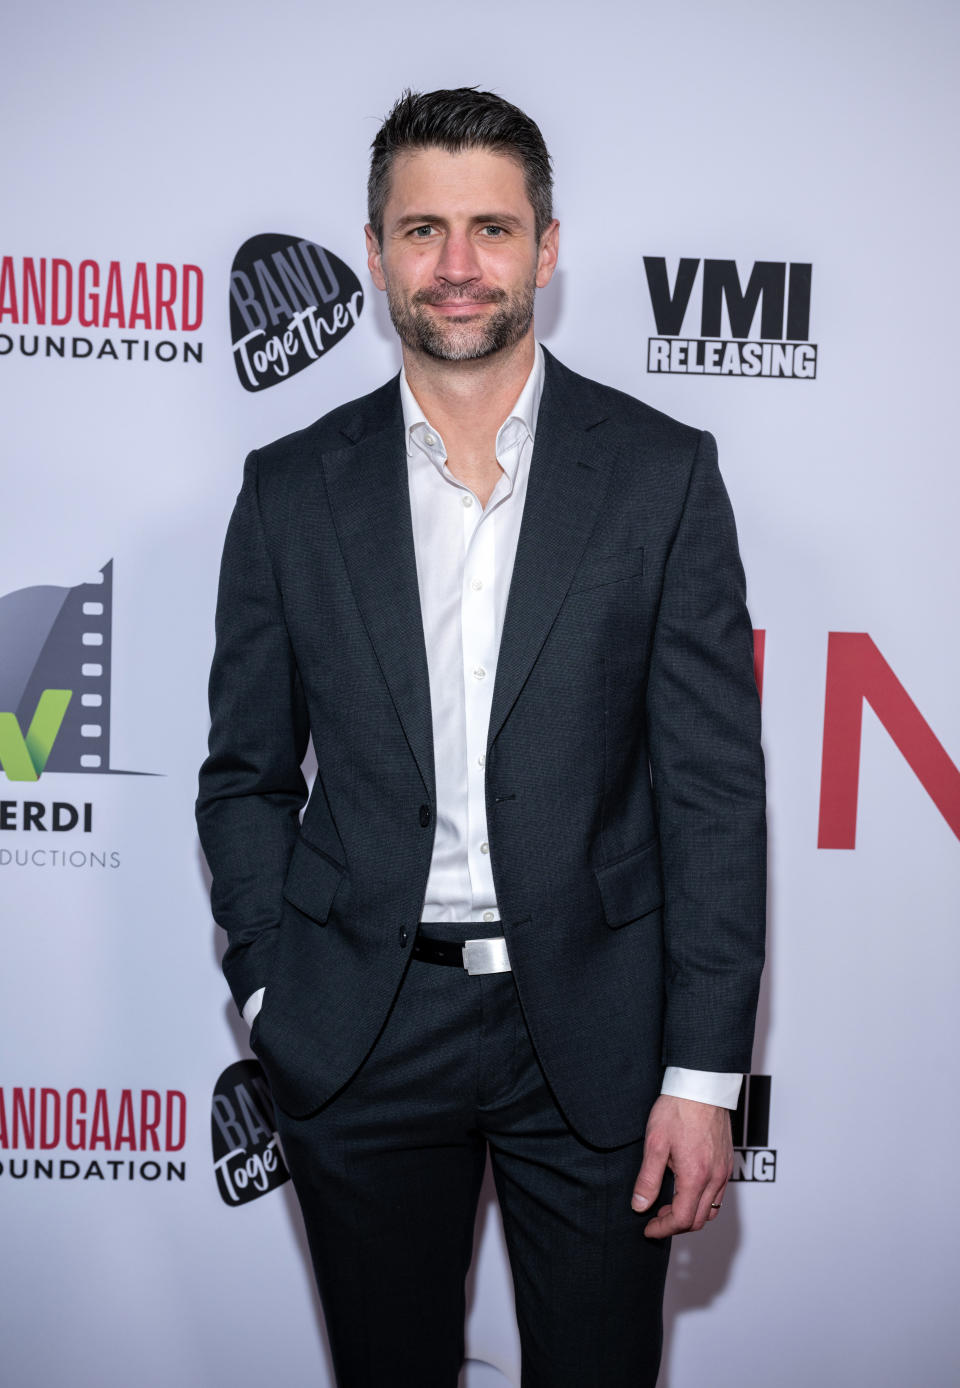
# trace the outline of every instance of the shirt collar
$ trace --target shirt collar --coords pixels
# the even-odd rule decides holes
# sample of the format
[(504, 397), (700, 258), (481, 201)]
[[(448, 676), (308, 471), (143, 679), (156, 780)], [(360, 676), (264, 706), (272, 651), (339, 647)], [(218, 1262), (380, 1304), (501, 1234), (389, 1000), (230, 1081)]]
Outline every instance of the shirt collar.
[[(545, 369), (543, 350), (537, 341), (533, 367), (515, 404), (498, 431), (496, 442), (496, 459), (513, 481), (522, 442), (528, 437), (532, 441), (535, 437), (539, 408), (543, 390)], [(407, 382), (405, 373), (401, 371), (399, 383), (403, 416), (406, 450), (409, 458), (417, 447), (442, 471), (446, 458), (446, 451), (438, 431), (431, 426)]]

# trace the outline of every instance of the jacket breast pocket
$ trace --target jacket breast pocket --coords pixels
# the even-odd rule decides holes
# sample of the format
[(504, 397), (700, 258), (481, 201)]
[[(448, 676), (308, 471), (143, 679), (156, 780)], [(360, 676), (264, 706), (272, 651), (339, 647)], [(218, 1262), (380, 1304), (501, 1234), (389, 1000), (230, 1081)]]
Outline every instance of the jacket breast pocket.
[(663, 882), (658, 839), (654, 839), (629, 854), (594, 870), (601, 896), (607, 924), (612, 928), (619, 928), (663, 906)]
[(301, 837), (295, 843), (282, 891), (283, 897), (300, 911), (319, 924), (326, 924), (335, 895), (345, 875), (345, 869)]
[(638, 546), (626, 549), (596, 554), (588, 551), (575, 572), (568, 593), (574, 594), (642, 575), (644, 563), (644, 546)]

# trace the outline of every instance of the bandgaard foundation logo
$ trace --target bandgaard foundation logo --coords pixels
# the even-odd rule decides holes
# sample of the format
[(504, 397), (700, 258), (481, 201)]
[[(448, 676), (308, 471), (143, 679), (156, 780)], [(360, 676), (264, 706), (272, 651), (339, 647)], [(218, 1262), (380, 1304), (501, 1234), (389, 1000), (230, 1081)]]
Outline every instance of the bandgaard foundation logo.
[(223, 1071), (216, 1083), (212, 1099), (211, 1116), (213, 1166), (219, 1191), (224, 1202), (231, 1206), (245, 1204), (262, 1196), (289, 1181), (289, 1174), (279, 1147), (269, 1087), (258, 1061), (247, 1059), (235, 1062)]
[(180, 1156), (186, 1140), (187, 1097), (181, 1090), (31, 1087), (0, 1087), (0, 1179), (113, 1183), (136, 1181), (175, 1183), (186, 1181), (186, 1161)]
[(36, 359), (56, 358), (94, 362), (180, 363), (195, 364), (203, 362), (203, 342), (196, 337), (203, 323), (204, 279), (201, 268), (193, 264), (4, 255), (0, 259), (0, 359), (16, 355)]
[[(72, 833), (91, 834), (94, 829), (94, 802), (15, 797), (16, 789), (54, 773), (84, 776), (150, 774), (117, 770), (110, 762), (113, 564), (110, 560), (92, 580), (72, 587), (38, 586), (17, 590), (0, 598), (0, 867), (120, 867), (117, 851), (59, 847), (63, 841), (48, 836)], [(13, 848), (3, 842), (8, 834), (17, 836)]]
[(356, 325), (365, 299), (357, 276), (343, 261), (318, 244), (293, 235), (264, 233), (247, 240), (236, 253), (230, 277), (230, 320), (234, 359), (240, 383), (249, 391), (258, 391), (286, 380), (324, 357)]
[(732, 1117), (732, 1125), (734, 1152), (734, 1168), (731, 1180), (739, 1182), (773, 1182), (776, 1177), (777, 1151), (769, 1147), (769, 1133), (771, 1086), (771, 1075), (751, 1074), (745, 1076), (737, 1109)]
[[(654, 373), (811, 380), (817, 375), (817, 345), (809, 341), (812, 273), (811, 263), (756, 261), (744, 280), (735, 260), (680, 258), (672, 283), (666, 257), (644, 256), (644, 264), (657, 335), (648, 339), (647, 372)], [(698, 295), (700, 312), (697, 320), (696, 306)]]

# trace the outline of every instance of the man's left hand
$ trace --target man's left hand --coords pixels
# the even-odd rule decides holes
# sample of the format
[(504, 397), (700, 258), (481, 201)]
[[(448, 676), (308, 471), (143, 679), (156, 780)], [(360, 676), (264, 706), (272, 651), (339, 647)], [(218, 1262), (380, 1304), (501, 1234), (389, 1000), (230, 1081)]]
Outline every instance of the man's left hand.
[(641, 1212), (649, 1208), (657, 1198), (667, 1167), (673, 1172), (675, 1188), (672, 1202), (662, 1207), (646, 1226), (645, 1236), (657, 1239), (684, 1232), (697, 1231), (717, 1216), (732, 1171), (733, 1151), (729, 1110), (706, 1103), (662, 1094), (652, 1108), (646, 1129), (643, 1162), (635, 1184), (632, 1207)]

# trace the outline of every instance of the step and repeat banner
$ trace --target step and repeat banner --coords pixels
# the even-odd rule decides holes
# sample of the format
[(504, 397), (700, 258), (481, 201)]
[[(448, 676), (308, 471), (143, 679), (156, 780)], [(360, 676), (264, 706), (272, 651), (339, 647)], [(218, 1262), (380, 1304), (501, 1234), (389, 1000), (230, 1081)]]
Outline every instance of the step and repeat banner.
[[(296, 1), (79, 6), (35, 0), (6, 8), (0, 298), (3, 487), (0, 508), (0, 1167), (0, 1378), (11, 1388), (252, 1388), (265, 1382), (332, 1384), (323, 1326), (266, 1088), (224, 984), (192, 809), (207, 730), (206, 686), (220, 549), (246, 452), (377, 386), (399, 368), (398, 345), (365, 265), (362, 235), (368, 144), (400, 89), (479, 84), (513, 99), (539, 121), (555, 160), (562, 268), (537, 305), (538, 335), (562, 361), (717, 435), (747, 572), (769, 771), (771, 848), (770, 945), (754, 1062), (735, 1121), (736, 1177), (717, 1223), (674, 1244), (663, 1388), (950, 1385), (957, 1382), (956, 1003), (960, 945), (960, 675), (955, 438), (957, 11), (951, 4), (629, 4), (493, 6), (447, 12), (419, 1), (354, 9)], [(469, 1291), (467, 1388), (520, 1388), (519, 1355), (497, 1209), (485, 1189)]]

